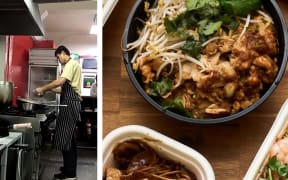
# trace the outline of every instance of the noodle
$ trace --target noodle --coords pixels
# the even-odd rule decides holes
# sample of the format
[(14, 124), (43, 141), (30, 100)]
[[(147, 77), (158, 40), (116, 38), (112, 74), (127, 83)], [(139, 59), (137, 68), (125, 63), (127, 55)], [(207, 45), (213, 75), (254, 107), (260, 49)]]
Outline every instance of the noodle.
[[(199, 19), (195, 25), (187, 28), (184, 19), (183, 27), (177, 23), (182, 22), (176, 19), (185, 17), (191, 13), (186, 6), (185, 1), (181, 0), (160, 0), (150, 10), (147, 2), (145, 6), (145, 11), (147, 14), (147, 20), (143, 22), (144, 26), (137, 40), (128, 44), (126, 50), (136, 50), (131, 61), (133, 65), (135, 72), (141, 74), (141, 80), (144, 84), (145, 91), (166, 109), (179, 112), (186, 116), (200, 119), (221, 117), (236, 113), (247, 108), (258, 100), (265, 89), (263, 88), (272, 83), (278, 72), (277, 60), (273, 60), (277, 57), (278, 49), (276, 31), (272, 19), (264, 9), (259, 9), (247, 14), (246, 18), (235, 16), (227, 16), (233, 23), (228, 25), (221, 21), (210, 21), (206, 19)], [(173, 84), (172, 89), (167, 88), (158, 92), (165, 84), (161, 81), (166, 78)], [(172, 104), (180, 99), (181, 105)], [(169, 22), (173, 30), (172, 34), (169, 29)], [(156, 90), (151, 85), (152, 83), (156, 84)], [(181, 99), (190, 99), (190, 101), (185, 100), (181, 101)], [(204, 41), (203, 34), (205, 35)]]
[(159, 156), (149, 145), (144, 142), (136, 139), (123, 142), (116, 146), (113, 151), (113, 155), (116, 167), (112, 168), (110, 167), (106, 169), (106, 175), (105, 179), (110, 179), (133, 180), (138, 179), (161, 180), (174, 180), (178, 179), (185, 180), (196, 180), (196, 176), (191, 172), (186, 169), (181, 165), (173, 161), (165, 159)]

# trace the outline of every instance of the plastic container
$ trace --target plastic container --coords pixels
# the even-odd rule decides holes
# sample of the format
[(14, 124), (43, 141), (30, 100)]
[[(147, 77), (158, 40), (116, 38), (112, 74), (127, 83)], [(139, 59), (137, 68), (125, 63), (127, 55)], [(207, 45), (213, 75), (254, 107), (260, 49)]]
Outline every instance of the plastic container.
[(188, 170), (192, 172), (197, 176), (197, 180), (215, 180), (214, 172), (210, 164), (206, 158), (196, 151), (174, 140), (151, 129), (142, 126), (136, 125), (128, 125), (116, 129), (111, 132), (104, 138), (103, 143), (103, 176), (105, 173), (105, 169), (108, 167), (114, 167), (112, 152), (114, 148), (117, 144), (130, 139), (140, 139), (147, 143), (151, 147), (162, 157), (177, 162), (185, 166), (184, 167)]
[(111, 14), (113, 10), (118, 2), (118, 0), (104, 0), (103, 3), (103, 26), (104, 26), (107, 20)]
[(259, 173), (261, 173), (262, 168), (264, 167), (268, 159), (268, 154), (273, 144), (276, 140), (276, 139), (281, 137), (288, 126), (288, 100), (286, 100), (282, 106), (278, 114), (277, 115), (275, 120), (271, 128), (265, 138), (256, 155), (249, 167), (247, 172), (244, 177), (244, 180), (256, 180)]
[[(177, 120), (184, 121), (189, 123), (204, 124), (212, 124), (221, 123), (233, 120), (241, 117), (247, 114), (255, 109), (261, 105), (274, 91), (278, 85), (285, 71), (287, 62), (288, 50), (288, 39), (287, 26), (283, 14), (278, 5), (276, 1), (262, 1), (265, 8), (269, 13), (273, 19), (278, 34), (279, 52), (277, 64), (279, 68), (278, 72), (273, 82), (269, 86), (265, 86), (261, 95), (260, 99), (253, 104), (247, 108), (234, 114), (229, 115), (224, 117), (204, 119), (190, 118), (176, 113), (168, 110), (164, 108), (145, 92), (143, 85), (142, 80), (140, 76), (135, 74), (135, 72), (132, 67), (131, 60), (134, 54), (134, 51), (123, 51), (123, 58), (128, 75), (132, 83), (144, 99), (155, 108), (169, 117)], [(126, 22), (125, 30), (123, 36), (122, 47), (125, 49), (128, 43), (135, 41), (138, 37), (138, 29), (143, 26), (142, 22), (134, 19), (145, 19), (144, 4), (144, 0), (137, 0), (131, 10)], [(154, 4), (154, 0), (148, 0), (149, 4)]]

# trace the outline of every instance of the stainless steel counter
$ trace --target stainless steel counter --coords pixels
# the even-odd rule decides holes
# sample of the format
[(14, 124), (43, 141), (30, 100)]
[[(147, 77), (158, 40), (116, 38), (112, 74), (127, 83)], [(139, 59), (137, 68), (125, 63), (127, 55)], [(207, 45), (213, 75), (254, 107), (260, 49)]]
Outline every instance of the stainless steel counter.
[(1, 146), (0, 149), (2, 149), (3, 150), (1, 154), (1, 180), (6, 180), (7, 163), (8, 155), (8, 149), (12, 144), (17, 143), (21, 143), (22, 141), (22, 133), (16, 132), (9, 132), (9, 136), (1, 138), (0, 137), (0, 142)]
[(31, 123), (32, 127), (33, 128), (27, 128), (29, 129), (24, 128), (12, 130), (12, 128), (10, 131), (22, 133), (23, 138), (23, 142), (24, 144), (28, 144), (31, 149), (29, 152), (26, 152), (23, 158), (22, 165), (24, 167), (21, 171), (23, 172), (21, 172), (23, 179), (36, 180), (40, 179), (39, 178), (40, 161), (40, 157), (39, 152), (42, 138), (41, 133), (41, 122), (44, 122), (47, 118), (45, 114), (37, 114), (34, 116), (26, 116), (12, 115), (0, 114), (0, 120), (4, 120), (9, 121), (10, 124), (27, 123)]

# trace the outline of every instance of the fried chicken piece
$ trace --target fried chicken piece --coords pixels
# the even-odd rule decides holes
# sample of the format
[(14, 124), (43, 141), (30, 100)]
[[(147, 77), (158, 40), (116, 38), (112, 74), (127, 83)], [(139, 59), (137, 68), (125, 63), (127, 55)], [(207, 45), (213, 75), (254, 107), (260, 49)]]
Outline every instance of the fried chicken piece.
[(278, 68), (276, 62), (271, 59), (268, 55), (262, 55), (264, 56), (260, 56), (254, 59), (253, 64), (258, 67), (262, 69), (264, 69), (264, 73), (262, 77), (263, 82), (268, 83), (274, 82), (273, 81), (278, 71)]

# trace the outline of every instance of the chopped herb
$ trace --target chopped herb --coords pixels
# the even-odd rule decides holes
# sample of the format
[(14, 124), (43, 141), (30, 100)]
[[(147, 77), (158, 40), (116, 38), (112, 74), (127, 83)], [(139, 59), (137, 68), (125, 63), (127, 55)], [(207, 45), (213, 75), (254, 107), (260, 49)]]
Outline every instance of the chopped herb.
[(166, 30), (169, 35), (174, 35), (182, 37), (184, 37), (186, 36), (185, 29), (187, 29), (192, 27), (199, 21), (188, 11), (185, 12), (180, 14), (175, 18), (176, 19), (170, 20), (166, 17), (164, 19), (164, 23)]
[(189, 117), (193, 117), (192, 116), (191, 112), (184, 108), (184, 107), (181, 101), (177, 96), (172, 102), (166, 101), (164, 101), (163, 106), (164, 109), (168, 109), (172, 111), (176, 111), (178, 113), (185, 115)]
[(278, 160), (277, 159), (276, 155), (272, 156), (269, 160), (268, 164), (269, 179), (267, 180), (273, 180), (272, 177), (272, 172), (276, 172), (279, 176), (284, 177), (287, 179), (288, 179), (288, 164), (280, 164), (282, 163)]
[(206, 5), (207, 4), (211, 5), (212, 6), (219, 6), (219, 1), (217, 0), (185, 0), (185, 4), (188, 10), (192, 10), (200, 8)]
[(286, 165), (280, 165), (277, 169), (278, 174), (283, 177), (288, 177), (287, 175), (288, 173), (288, 166)]
[(216, 17), (220, 14), (220, 10), (219, 7), (208, 5), (210, 4), (205, 4), (204, 6), (196, 10), (190, 12), (196, 15), (195, 16), (198, 18), (199, 21), (205, 18), (209, 18), (210, 19)]
[(199, 27), (199, 32), (207, 36), (214, 34), (214, 32), (218, 30), (221, 26), (222, 25), (222, 21), (212, 22), (208, 20), (204, 21), (205, 20), (202, 20), (203, 22), (202, 21)]
[(253, 11), (259, 9), (261, 5), (261, 0), (219, 0), (221, 8), (225, 13), (237, 15), (242, 16), (246, 16)]
[[(186, 38), (186, 42), (181, 48), (183, 52), (193, 57), (198, 58), (200, 55), (201, 48), (200, 43), (204, 39), (214, 34), (221, 27), (225, 30), (235, 30), (239, 25), (239, 21), (237, 21), (235, 16), (239, 15), (241, 16), (245, 16), (255, 10), (259, 9), (261, 5), (261, 0), (185, 0), (185, 2), (187, 9), (186, 11), (180, 14), (175, 18), (171, 20), (166, 17), (164, 18), (164, 22), (167, 33), (171, 36), (177, 36), (182, 38)], [(198, 30), (199, 37), (202, 38), (197, 42), (188, 34), (187, 30), (194, 28)]]
[(234, 16), (226, 14), (222, 15), (219, 18), (219, 20), (223, 22), (222, 25), (222, 27), (224, 27), (230, 30), (235, 30), (239, 25), (239, 21), (236, 20)]
[(185, 44), (181, 47), (181, 49), (183, 52), (183, 53), (187, 54), (192, 57), (197, 58), (201, 57), (200, 56), (201, 48), (201, 44), (199, 42), (195, 41), (193, 36), (189, 36), (186, 40)]
[(165, 95), (172, 90), (172, 84), (171, 80), (167, 79), (168, 78), (164, 78), (159, 81), (154, 81), (150, 83), (150, 87), (149, 92), (150, 95), (156, 97), (163, 96)]
[(276, 155), (272, 157), (271, 158), (268, 163), (269, 168), (273, 171), (276, 171), (277, 170), (277, 166), (278, 168), (281, 164), (279, 160), (278, 162)]

